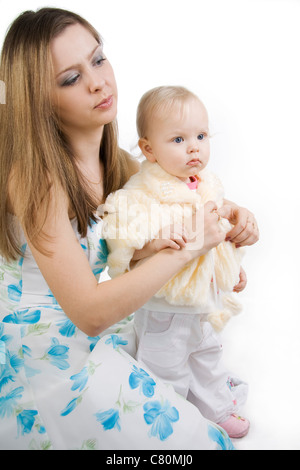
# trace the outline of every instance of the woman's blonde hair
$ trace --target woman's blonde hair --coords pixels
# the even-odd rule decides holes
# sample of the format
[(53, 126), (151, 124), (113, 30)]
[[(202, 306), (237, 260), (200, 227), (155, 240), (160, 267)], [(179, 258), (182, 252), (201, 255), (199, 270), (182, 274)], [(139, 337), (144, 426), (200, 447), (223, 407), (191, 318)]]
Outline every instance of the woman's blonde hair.
[(187, 99), (191, 98), (198, 99), (196, 95), (186, 88), (181, 86), (160, 86), (147, 91), (141, 98), (137, 108), (136, 125), (139, 138), (147, 138), (147, 128), (151, 119), (154, 119), (157, 114), (163, 111), (166, 115), (170, 112), (174, 105), (180, 104), (181, 105), (185, 103)]
[[(13, 206), (18, 208), (18, 216), (30, 240), (34, 243), (42, 232), (43, 224), (46, 218), (50, 197), (50, 188), (62, 187), (69, 200), (70, 208), (77, 218), (79, 233), (85, 237), (90, 220), (95, 218), (95, 213), (98, 203), (85, 182), (75, 162), (74, 157), (66, 139), (62, 132), (52, 104), (52, 97), (54, 82), (50, 46), (50, 42), (69, 26), (78, 23), (84, 26), (93, 36), (97, 42), (102, 43), (99, 33), (85, 20), (77, 14), (57, 8), (43, 8), (36, 11), (25, 11), (12, 24), (6, 36), (2, 50), (0, 68), (0, 80), (6, 84), (6, 104), (0, 104), (0, 253), (7, 259), (16, 259), (20, 252), (19, 242), (10, 222), (9, 205), (9, 182), (13, 181)], [(113, 122), (104, 126), (103, 136), (101, 141), (100, 156), (104, 166), (104, 198), (111, 192), (122, 186), (129, 177), (127, 165), (126, 153), (118, 147), (118, 138), (117, 123)]]

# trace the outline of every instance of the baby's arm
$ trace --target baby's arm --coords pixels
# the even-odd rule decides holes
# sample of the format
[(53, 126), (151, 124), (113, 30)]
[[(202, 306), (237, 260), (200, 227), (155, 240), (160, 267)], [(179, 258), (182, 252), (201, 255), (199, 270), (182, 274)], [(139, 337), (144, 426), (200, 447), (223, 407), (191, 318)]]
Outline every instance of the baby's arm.
[(154, 239), (148, 242), (142, 249), (136, 250), (133, 256), (132, 261), (137, 261), (148, 257), (166, 248), (171, 248), (177, 250), (185, 247), (187, 241), (186, 237), (184, 233), (184, 228), (177, 225), (171, 225), (160, 230), (158, 236)]

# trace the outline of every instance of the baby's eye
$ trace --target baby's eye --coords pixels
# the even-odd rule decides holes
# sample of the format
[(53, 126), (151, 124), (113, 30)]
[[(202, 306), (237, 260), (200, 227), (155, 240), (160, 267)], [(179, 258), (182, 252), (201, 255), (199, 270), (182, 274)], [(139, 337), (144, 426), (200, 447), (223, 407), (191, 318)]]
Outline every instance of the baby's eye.
[(181, 137), (176, 137), (173, 141), (176, 143), (181, 143), (183, 140), (183, 138)]
[(198, 140), (203, 140), (204, 138), (204, 134), (199, 134), (197, 137)]

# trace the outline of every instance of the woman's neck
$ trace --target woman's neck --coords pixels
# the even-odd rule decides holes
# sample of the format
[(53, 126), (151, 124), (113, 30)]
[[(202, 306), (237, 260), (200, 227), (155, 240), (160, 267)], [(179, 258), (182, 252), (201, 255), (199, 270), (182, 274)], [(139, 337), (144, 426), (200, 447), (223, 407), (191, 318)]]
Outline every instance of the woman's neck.
[(100, 157), (100, 147), (103, 129), (103, 128), (83, 133), (77, 133), (73, 136), (69, 136), (71, 147), (74, 153), (77, 165), (81, 173), (87, 184), (100, 202), (102, 202), (103, 190), (103, 166)]
[(76, 160), (81, 164), (85, 166), (93, 165), (95, 162), (99, 162), (100, 145), (101, 143), (103, 131), (103, 126), (102, 128), (87, 132), (81, 133), (77, 132), (76, 134), (69, 137), (70, 141)]

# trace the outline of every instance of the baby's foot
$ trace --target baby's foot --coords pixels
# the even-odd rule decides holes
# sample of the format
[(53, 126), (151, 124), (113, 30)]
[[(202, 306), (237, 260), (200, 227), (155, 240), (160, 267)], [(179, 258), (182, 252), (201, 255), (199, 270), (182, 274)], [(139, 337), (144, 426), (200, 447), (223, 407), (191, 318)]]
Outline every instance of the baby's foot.
[(218, 424), (220, 426), (224, 429), (231, 438), (239, 438), (243, 437), (248, 433), (250, 425), (250, 422), (246, 419), (235, 414), (232, 414), (228, 419)]

